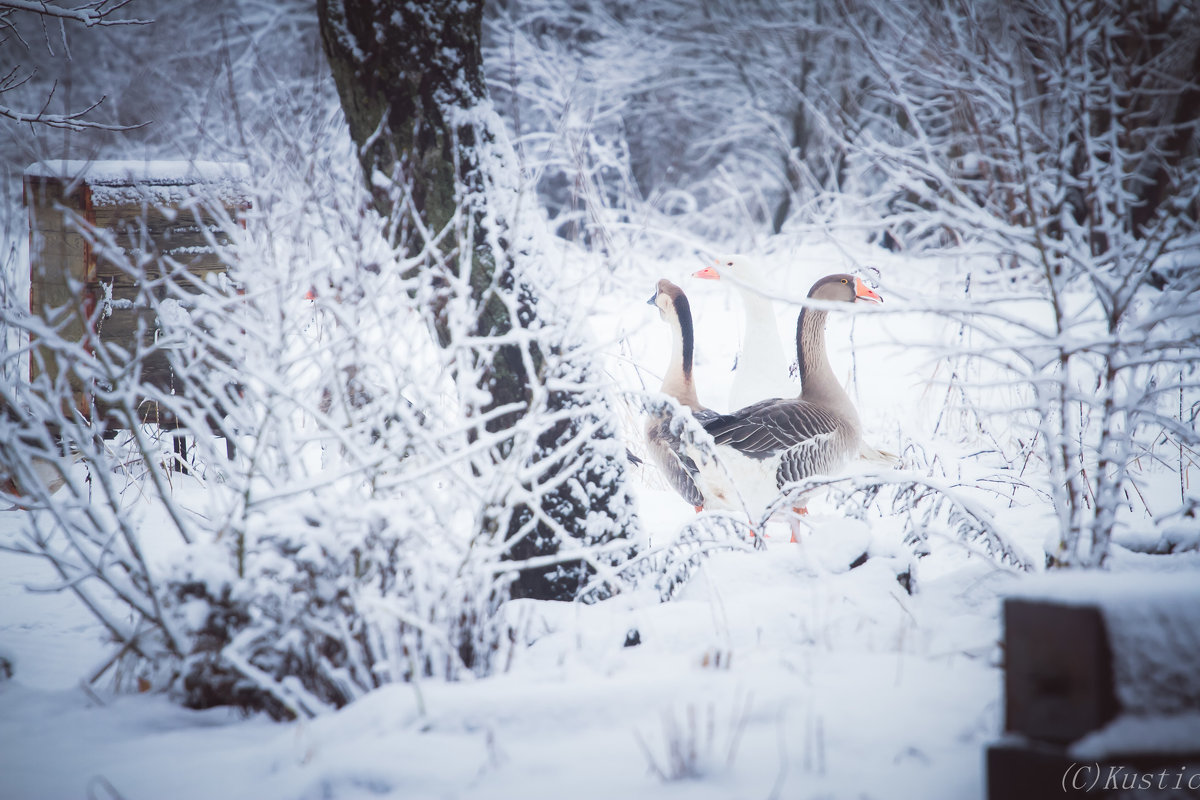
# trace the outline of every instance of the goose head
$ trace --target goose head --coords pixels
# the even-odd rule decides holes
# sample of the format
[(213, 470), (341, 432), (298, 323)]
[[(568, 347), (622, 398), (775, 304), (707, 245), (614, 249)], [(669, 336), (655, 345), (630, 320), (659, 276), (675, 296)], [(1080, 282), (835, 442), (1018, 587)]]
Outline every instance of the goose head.
[(844, 273), (825, 276), (817, 281), (808, 292), (808, 298), (820, 300), (850, 302), (865, 301), (875, 303), (882, 303), (882, 297), (868, 286), (858, 277)]
[(659, 309), (659, 318), (673, 329), (672, 345), (672, 364), (677, 358), (683, 370), (683, 378), (691, 381), (691, 356), (696, 344), (696, 333), (691, 321), (691, 306), (683, 290), (664, 278), (659, 278), (659, 282), (646, 304)]
[(663, 278), (658, 281), (654, 294), (647, 300), (647, 304), (658, 308), (661, 319), (668, 322), (686, 319), (689, 324), (691, 320), (690, 306), (686, 296), (681, 288), (667, 279)]
[(664, 278), (658, 281), (655, 292), (646, 303), (657, 307), (661, 319), (669, 324), (674, 330), (673, 344), (681, 363), (683, 375), (690, 380), (694, 342), (694, 332), (692, 316), (688, 300), (681, 287)]
[(759, 288), (766, 287), (766, 276), (752, 258), (744, 255), (733, 254), (716, 257), (712, 265), (693, 273), (693, 277), (703, 279), (716, 280), (727, 279), (736, 284)]
[[(853, 421), (855, 430), (859, 427), (857, 412), (835, 376), (828, 359), (825, 342), (825, 325), (828, 308), (801, 308), (797, 322), (796, 337), (797, 364), (802, 386), (802, 400), (835, 410), (843, 417)], [(822, 277), (810, 289), (808, 297), (815, 300), (851, 303), (862, 301), (878, 303), (883, 299), (860, 279), (850, 274), (839, 273)]]

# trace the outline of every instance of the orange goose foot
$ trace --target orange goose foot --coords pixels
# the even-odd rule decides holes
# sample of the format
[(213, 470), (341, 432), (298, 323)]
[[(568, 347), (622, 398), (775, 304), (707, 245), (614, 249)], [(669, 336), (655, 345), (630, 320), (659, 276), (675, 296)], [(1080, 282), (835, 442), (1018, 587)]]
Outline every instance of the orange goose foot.
[[(798, 521), (794, 518), (789, 520), (789, 524), (791, 531), (790, 543), (799, 543), (798, 534), (800, 532), (800, 527)], [(793, 507), (792, 510), (796, 516), (805, 516), (809, 514), (805, 505), (800, 507)]]

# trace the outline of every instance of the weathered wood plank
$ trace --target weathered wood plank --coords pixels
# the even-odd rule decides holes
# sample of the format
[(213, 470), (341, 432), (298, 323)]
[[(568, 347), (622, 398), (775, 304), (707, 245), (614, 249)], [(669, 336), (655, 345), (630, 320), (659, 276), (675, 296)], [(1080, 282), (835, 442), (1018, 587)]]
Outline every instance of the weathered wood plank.
[[(102, 257), (97, 259), (95, 267), (96, 282), (127, 286), (134, 285), (143, 277), (153, 280), (163, 277), (163, 266), (167, 267), (167, 272), (183, 271), (202, 277), (209, 273), (217, 273), (227, 271), (229, 266), (223, 257), (213, 252), (188, 253), (180, 252), (176, 254), (163, 253), (165, 262), (156, 259), (145, 264), (140, 270), (131, 271), (128, 263), (114, 262)], [(186, 288), (190, 282), (182, 279), (177, 281), (178, 285)], [(130, 261), (136, 260), (131, 256)]]
[(1102, 615), (1095, 607), (1061, 605), (1049, 602), (1010, 598), (1004, 603), (1006, 729), (1050, 742), (1068, 742), (1099, 728), (1115, 716), (1117, 708), (1109, 643)]
[(991, 745), (986, 752), (987, 800), (1058, 800), (1074, 797), (1102, 800), (1130, 800), (1200, 798), (1200, 759), (1185, 757), (1134, 755), (1096, 761), (1073, 756), (1066, 747), (1027, 740), (1018, 739)]
[[(137, 205), (116, 206), (96, 205), (93, 212), (95, 225), (100, 228), (122, 231), (127, 229), (136, 231), (144, 229), (153, 233), (167, 231), (175, 228), (220, 231), (225, 227), (217, 214), (203, 206), (183, 209), (164, 208), (156, 205)], [(231, 220), (237, 219), (240, 206), (223, 206), (224, 211)]]

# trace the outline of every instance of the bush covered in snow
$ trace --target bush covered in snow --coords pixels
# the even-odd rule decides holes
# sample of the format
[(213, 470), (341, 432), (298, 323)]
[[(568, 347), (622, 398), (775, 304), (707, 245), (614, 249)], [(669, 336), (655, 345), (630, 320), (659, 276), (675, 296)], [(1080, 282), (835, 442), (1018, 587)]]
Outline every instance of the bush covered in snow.
[[(818, 481), (844, 514), (886, 528), (904, 545), (886, 552), (913, 589), (912, 563), (943, 539), (1011, 568), (1103, 564), (1115, 540), (1153, 551), (1196, 548), (1196, 497), (1188, 482), (1200, 442), (1200, 280), (1194, 68), (1200, 20), (1183, 4), (1132, 5), (1117, 19), (1103, 3), (948, 3), (924, 9), (831, 3), (709, 3), (678, 26), (675, 3), (594, 4), (541, 0), (489, 6), (483, 52), (495, 102), (458, 110), (494, 174), (457, 184), (452, 220), (428, 229), (401, 170), (362, 178), (308, 3), (216, 4), (239, 23), (187, 58), (164, 47), (154, 63), (166, 86), (124, 96), (130, 114), (146, 114), (203, 65), (228, 79), (189, 94), (160, 129), (95, 132), (97, 147), (116, 156), (205, 152), (250, 164), (250, 209), (225, 221), (227, 275), (198, 284), (163, 254), (118, 252), (105, 232), (75, 220), (75, 232), (122, 269), (156, 327), (139, 348), (63, 335), (27, 304), (24, 216), (6, 201), (0, 287), (0, 454), (5, 500), (28, 508), (27, 525), (0, 547), (43, 557), (113, 637), (113, 652), (88, 678), (114, 677), (126, 688), (168, 688), (193, 707), (227, 703), (284, 717), (316, 715), (393, 681), (452, 680), (504, 671), (526, 635), (505, 607), (512, 594), (598, 599), (640, 585), (669, 600), (713, 550), (754, 550), (753, 520), (708, 512), (679, 529), (641, 537), (624, 458), (645, 394), (624, 330), (599, 330), (654, 272), (685, 269), (709, 251), (761, 250), (779, 282), (778, 300), (794, 312), (811, 269), (881, 266), (887, 313), (921, 323), (898, 337), (925, 360), (920, 378), (935, 410), (924, 419), (892, 419), (884, 396), (875, 435), (892, 421), (904, 469)], [(1057, 520), (1043, 554), (1017, 546), (990, 509), (1026, 503)], [(528, 393), (507, 406), (488, 390), (500, 348), (536, 377)], [(6, 166), (65, 155), (40, 135), (5, 148)], [(520, 323), (503, 331), (480, 324), (483, 289)], [(179, 11), (162, 25), (202, 19), (208, 4), (143, 0), (146, 8)], [(114, 306), (102, 297), (95, 307), (60, 310), (96, 331)], [(144, 413), (148, 401), (181, 423), (188, 451)], [(142, 380), (147, 360), (166, 357), (175, 382), (166, 388)], [(105, 59), (117, 43), (155, 35), (153, 26), (106, 31)], [(29, 382), (29, 365), (50, 352), (65, 369)], [(485, 248), (496, 283), (471, 284)], [(110, 409), (76, 408), (76, 386)], [(689, 763), (655, 769), (687, 775)]]

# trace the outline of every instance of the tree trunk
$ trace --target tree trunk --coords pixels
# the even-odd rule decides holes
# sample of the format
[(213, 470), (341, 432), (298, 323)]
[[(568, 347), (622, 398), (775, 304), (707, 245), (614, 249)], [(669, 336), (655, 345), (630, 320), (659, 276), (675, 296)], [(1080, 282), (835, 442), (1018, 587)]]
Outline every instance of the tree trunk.
[[(536, 297), (520, 276), (524, 254), (513, 252), (509, 202), (514, 191), (501, 181), (515, 177), (515, 155), (498, 134), (498, 118), (490, 111), (480, 52), (482, 1), (412, 3), (395, 0), (317, 0), (323, 42), (375, 210), (388, 221), (394, 244), (411, 256), (428, 250), (431, 239), (444, 233), (437, 246), (440, 257), (427, 258), (419, 269), (432, 271), (431, 332), (440, 346), (465, 352), (459, 340), (469, 337), (473, 363), (457, 366), (478, 375), (489, 400), (476, 407), (465, 397), (468, 413), (479, 416), (510, 405), (515, 409), (487, 419), (482, 429), (503, 437), (492, 458), (497, 464), (512, 455), (514, 427), (535, 411), (552, 420), (538, 429), (534, 446), (515, 500), (500, 499), (483, 517), (485, 532), (503, 533), (508, 542), (507, 557), (517, 560), (555, 555), (565, 535), (591, 543), (608, 541), (633, 523), (632, 504), (624, 485), (623, 449), (615, 442), (613, 421), (586, 386), (595, 382), (587, 365), (565, 365), (573, 343), (546, 339)], [(578, 561), (521, 570), (514, 594), (561, 600), (575, 596), (592, 569)], [(448, 310), (459, 298), (457, 275), (469, 288), (470, 330), (456, 330)], [(515, 327), (535, 333), (488, 347), (477, 342), (510, 334)], [(577, 383), (579, 389), (544, 390), (550, 377), (559, 386)]]

